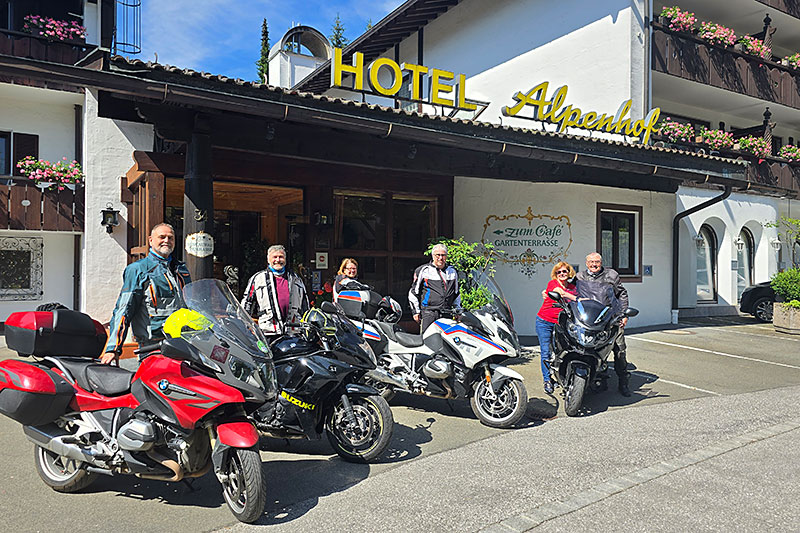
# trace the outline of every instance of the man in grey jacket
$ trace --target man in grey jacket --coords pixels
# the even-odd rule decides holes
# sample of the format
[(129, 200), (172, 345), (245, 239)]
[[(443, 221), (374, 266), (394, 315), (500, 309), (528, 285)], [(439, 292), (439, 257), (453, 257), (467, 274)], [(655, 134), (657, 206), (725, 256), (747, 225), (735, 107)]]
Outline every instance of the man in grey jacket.
[[(589, 298), (614, 307), (615, 311), (622, 312), (626, 310), (629, 304), (627, 291), (621, 282), (619, 274), (615, 270), (603, 267), (601, 254), (595, 252), (586, 256), (586, 270), (577, 274), (577, 286), (580, 297)], [(613, 348), (614, 354), (614, 363), (615, 371), (618, 377), (618, 388), (620, 393), (627, 397), (631, 395), (629, 384), (629, 374), (627, 370), (626, 347), (624, 336), (624, 328), (629, 318), (625, 317), (621, 321), (621, 329)]]
[(286, 249), (281, 245), (272, 245), (267, 252), (267, 258), (268, 268), (255, 274), (250, 278), (241, 303), (247, 313), (258, 321), (258, 326), (266, 336), (280, 335), (286, 332), (286, 324), (299, 322), (304, 313), (309, 307), (305, 286), (300, 277), (288, 269), (286, 265)]

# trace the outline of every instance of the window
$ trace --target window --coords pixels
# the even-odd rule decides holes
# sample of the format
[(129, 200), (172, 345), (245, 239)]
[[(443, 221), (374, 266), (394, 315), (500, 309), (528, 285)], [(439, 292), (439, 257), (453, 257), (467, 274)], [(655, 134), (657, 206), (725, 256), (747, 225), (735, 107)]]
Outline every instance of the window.
[(42, 290), (43, 239), (39, 237), (16, 238), (12, 237), (2, 237), (0, 241), (0, 263), (3, 267), (0, 271), (0, 300), (37, 300), (41, 298)]
[(743, 228), (736, 242), (737, 252), (737, 300), (741, 301), (741, 296), (744, 290), (753, 283), (753, 268), (754, 246), (754, 240), (751, 233), (748, 229)]
[(436, 198), (408, 194), (353, 191), (335, 191), (334, 196), (336, 209), (335, 216), (335, 238), (336, 248), (333, 254), (334, 265), (338, 268), (339, 262), (346, 257), (354, 257), (359, 263), (358, 279), (374, 287), (377, 292), (390, 295), (403, 306), (405, 317), (409, 316), (407, 295), (415, 268), (426, 261), (424, 253), (430, 239), (438, 235), (438, 202)]
[(716, 286), (717, 270), (717, 241), (716, 236), (711, 226), (703, 225), (698, 233), (696, 238), (697, 254), (696, 272), (697, 302), (716, 302), (717, 298)]
[(641, 281), (641, 239), (642, 207), (610, 204), (597, 204), (597, 248), (603, 258), (604, 265), (615, 270), (623, 276), (633, 277), (628, 281)]
[(11, 134), (8, 132), (0, 132), (0, 175), (7, 176), (11, 174)]
[(13, 157), (11, 162), (12, 170), (12, 174), (16, 176), (22, 176), (20, 170), (16, 167), (16, 163), (28, 156), (38, 158), (39, 154), (39, 136), (34, 134), (16, 133), (13, 134)]

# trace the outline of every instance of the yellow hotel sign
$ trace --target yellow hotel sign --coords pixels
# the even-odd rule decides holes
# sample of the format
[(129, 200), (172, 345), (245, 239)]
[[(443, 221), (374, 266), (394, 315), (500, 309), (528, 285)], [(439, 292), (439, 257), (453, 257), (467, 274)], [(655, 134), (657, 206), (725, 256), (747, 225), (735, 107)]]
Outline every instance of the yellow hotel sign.
[[(603, 114), (598, 116), (597, 112), (593, 111), (583, 112), (578, 108), (568, 105), (564, 106), (568, 90), (566, 85), (557, 88), (548, 101), (547, 96), (549, 82), (545, 81), (536, 86), (526, 93), (518, 92), (513, 96), (517, 103), (512, 106), (504, 106), (501, 111), (504, 116), (518, 117), (557, 124), (559, 132), (563, 132), (565, 128), (571, 127), (637, 137), (642, 136), (642, 143), (647, 143), (660, 115), (660, 108), (653, 108), (644, 118), (633, 121), (625, 116), (629, 113), (633, 100), (628, 100), (621, 105), (616, 114), (612, 115)], [(517, 115), (526, 105), (534, 108), (533, 117)]]
[[(458, 74), (445, 70), (408, 63), (399, 64), (385, 56), (371, 62), (366, 69), (368, 85), (371, 91), (382, 96), (395, 96), (401, 89), (403, 82), (403, 72), (408, 72), (410, 83), (410, 100), (424, 102), (467, 110), (475, 110), (478, 106), (466, 102), (466, 78), (464, 74)], [(342, 58), (342, 49), (334, 48), (331, 72), (331, 87), (339, 87), (364, 92), (365, 72), (363, 53), (357, 52), (353, 54), (351, 65), (344, 64)], [(427, 99), (423, 98), (422, 90), (424, 76), (430, 76), (430, 89)], [(379, 78), (381, 70), (389, 72), (392, 80), (390, 85), (386, 86), (382, 84)], [(345, 73), (354, 75), (353, 86), (344, 86), (343, 77)]]

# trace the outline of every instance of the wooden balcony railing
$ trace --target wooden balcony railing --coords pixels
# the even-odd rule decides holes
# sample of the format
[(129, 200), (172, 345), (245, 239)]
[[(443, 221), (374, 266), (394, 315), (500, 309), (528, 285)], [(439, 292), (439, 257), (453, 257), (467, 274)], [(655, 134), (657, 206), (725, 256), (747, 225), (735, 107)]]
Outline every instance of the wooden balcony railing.
[[(800, 192), (800, 161), (793, 162), (773, 156), (762, 158), (745, 152), (725, 149), (720, 149), (712, 153), (721, 157), (750, 161), (747, 171), (747, 179), (753, 183), (786, 189)], [(667, 147), (693, 152), (701, 150), (709, 154), (711, 150), (707, 144), (702, 143), (681, 141), (677, 142), (669, 142), (664, 136), (654, 135), (651, 140)]]
[(4, 29), (0, 29), (0, 54), (64, 64), (74, 64), (96, 47), (80, 41), (50, 41), (44, 38), (26, 33), (18, 32)]
[(652, 67), (654, 71), (662, 72), (689, 80), (791, 107), (800, 110), (800, 71), (725, 47), (713, 45), (690, 34), (674, 32), (659, 24), (653, 23)]
[(85, 203), (84, 201), (84, 186), (77, 186), (75, 190), (67, 188), (61, 191), (53, 190), (42, 190), (26, 179), (14, 178), (12, 185), (0, 185), (0, 229), (24, 230), (72, 231), (83, 232)]

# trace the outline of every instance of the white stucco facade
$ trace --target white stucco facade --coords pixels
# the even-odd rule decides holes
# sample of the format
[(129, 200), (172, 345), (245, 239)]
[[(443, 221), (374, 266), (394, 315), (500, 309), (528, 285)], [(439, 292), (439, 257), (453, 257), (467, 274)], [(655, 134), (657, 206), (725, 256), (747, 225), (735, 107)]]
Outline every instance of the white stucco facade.
[[(665, 229), (670, 227), (675, 211), (674, 194), (642, 192), (586, 185), (533, 183), (457, 177), (454, 186), (454, 237), (464, 236), (468, 241), (480, 241), (483, 237), (486, 242), (495, 243), (495, 236), (483, 230), (489, 216), (525, 215), (529, 208), (534, 215), (567, 216), (571, 227), (571, 243), (566, 253), (550, 262), (536, 265), (535, 272), (529, 276), (516, 265), (498, 262), (496, 278), (503, 290), (515, 314), (515, 326), (520, 335), (535, 335), (534, 321), (542, 301), (541, 292), (550, 280), (550, 273), (555, 260), (562, 259), (585, 270), (585, 256), (596, 250), (596, 204), (621, 204), (642, 207), (642, 226), (641, 253), (643, 265), (652, 266), (652, 276), (641, 276), (641, 281), (624, 281), (629, 294), (630, 305), (640, 310), (640, 315), (630, 320), (631, 327), (666, 323), (670, 321), (671, 276), (672, 260), (670, 252), (671, 236)], [(498, 249), (508, 252), (500, 243)]]
[[(127, 231), (127, 204), (122, 203), (120, 197), (120, 179), (133, 164), (132, 153), (136, 150), (153, 150), (153, 129), (151, 125), (107, 119), (98, 116), (96, 91), (87, 89), (85, 101), (84, 169), (86, 176), (86, 217), (83, 247), (82, 278), (86, 280), (82, 287), (81, 310), (103, 322), (109, 320), (122, 283), (122, 273), (127, 263), (128, 254)], [(109, 204), (119, 211), (120, 224), (110, 235), (100, 223), (101, 210)]]

